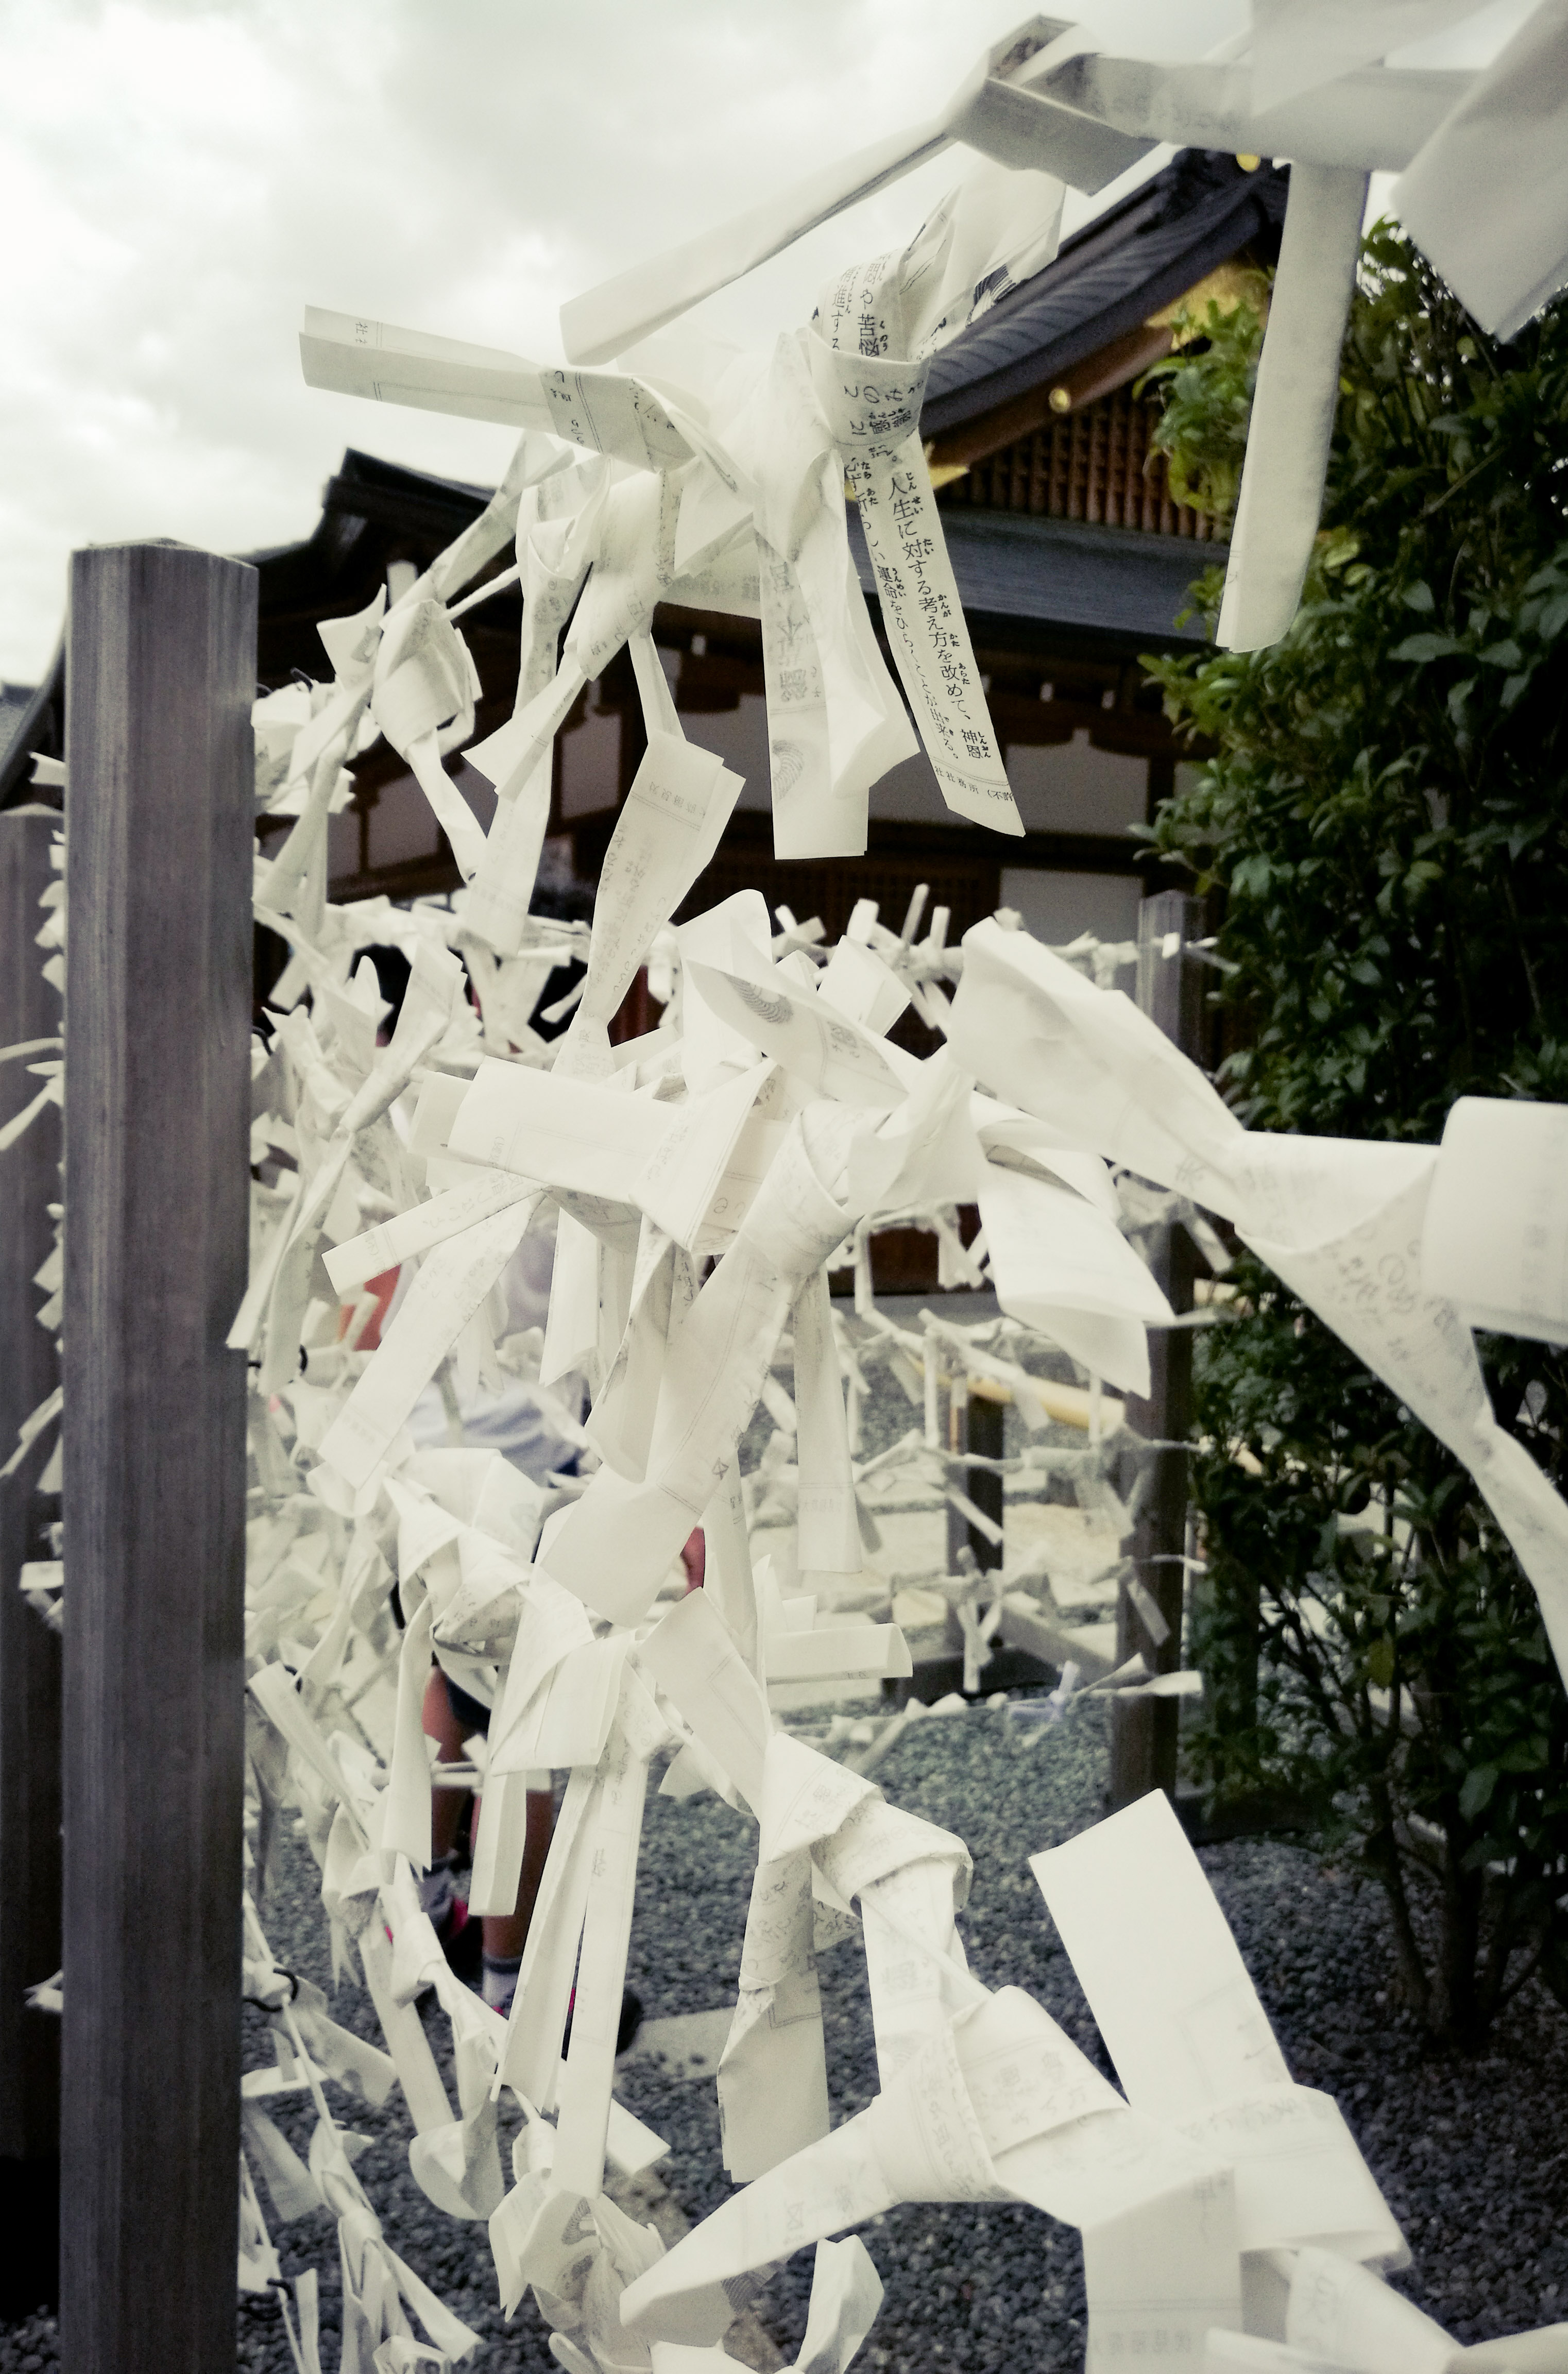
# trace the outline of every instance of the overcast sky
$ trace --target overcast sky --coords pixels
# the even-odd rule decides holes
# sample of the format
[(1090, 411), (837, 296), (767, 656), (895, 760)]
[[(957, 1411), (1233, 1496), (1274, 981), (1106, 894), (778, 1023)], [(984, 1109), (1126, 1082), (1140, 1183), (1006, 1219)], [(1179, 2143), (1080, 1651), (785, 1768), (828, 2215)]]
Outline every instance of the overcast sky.
[[(302, 306), (313, 303), (559, 360), (558, 307), (568, 297), (938, 106), (979, 53), (1026, 12), (1004, 0), (0, 0), (0, 71), (7, 94), (0, 168), (0, 678), (35, 681), (59, 632), (67, 553), (77, 545), (158, 534), (235, 552), (305, 537), (345, 444), (447, 475), (493, 482), (514, 441), (507, 429), (371, 405), (304, 387), (295, 342)], [(701, 309), (712, 329), (750, 342), (802, 319), (830, 272), (906, 239), (966, 161), (951, 151)], [(1107, 45), (1198, 57), (1245, 21), (1245, 0), (1094, 0), (1077, 11)], [(1517, 19), (1523, 0), (1494, 0), (1476, 31)], [(1092, 209), (1070, 197), (1069, 229)]]

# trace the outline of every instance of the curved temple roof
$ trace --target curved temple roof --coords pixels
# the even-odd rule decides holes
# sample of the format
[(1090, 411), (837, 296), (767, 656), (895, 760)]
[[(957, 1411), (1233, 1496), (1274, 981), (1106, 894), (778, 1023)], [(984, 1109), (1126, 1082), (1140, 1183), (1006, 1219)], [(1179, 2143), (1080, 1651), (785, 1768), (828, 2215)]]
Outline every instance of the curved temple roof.
[(927, 436), (939, 433), (1034, 387), (1133, 330), (1249, 243), (1268, 255), (1276, 251), (1288, 187), (1288, 172), (1275, 166), (1248, 171), (1232, 158), (1189, 148), (1179, 153), (1164, 169), (1064, 242), (1056, 259), (954, 337), (932, 360), (921, 425)]

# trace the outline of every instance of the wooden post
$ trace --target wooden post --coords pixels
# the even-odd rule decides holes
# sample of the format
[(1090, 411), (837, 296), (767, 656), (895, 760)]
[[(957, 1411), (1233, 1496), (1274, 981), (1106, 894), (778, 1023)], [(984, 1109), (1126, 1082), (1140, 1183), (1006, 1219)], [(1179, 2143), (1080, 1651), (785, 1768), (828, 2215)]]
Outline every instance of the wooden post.
[[(1153, 1672), (1176, 1671), (1181, 1654), (1188, 1494), (1188, 1455), (1180, 1450), (1156, 1452), (1134, 1534), (1132, 1557), (1138, 1589), (1124, 1581), (1118, 1593), (1117, 1641), (1117, 1663), (1141, 1651)], [(1139, 920), (1138, 1004), (1183, 1052), (1196, 1058), (1201, 1045), (1203, 1008), (1199, 966), (1178, 951), (1202, 932), (1200, 901), (1178, 892), (1164, 892), (1143, 900)], [(1176, 1797), (1179, 1704), (1176, 1700), (1142, 1699), (1112, 1708), (1110, 1800), (1116, 1809), (1158, 1788)], [(1147, 1439), (1180, 1441), (1191, 1425), (1191, 1334), (1184, 1329), (1150, 1331), (1151, 1393), (1146, 1401), (1129, 1395), (1125, 1405), (1129, 1425)], [(1164, 1226), (1151, 1249), (1153, 1272), (1177, 1314), (1191, 1310), (1194, 1266), (1192, 1241), (1184, 1227)], [(1158, 1622), (1147, 1620), (1150, 1604), (1158, 1610)]]
[[(26, 2008), (25, 1989), (53, 1976), (61, 1961), (60, 1725), (61, 1640), (21, 1598), (18, 1568), (36, 1548), (29, 1537), (32, 1493), (55, 1436), (50, 1428), (0, 1487), (0, 2210), (6, 2239), (0, 2315), (19, 2316), (55, 2298), (59, 2171), (59, 2021)], [(0, 1466), (11, 1457), (20, 1425), (59, 1381), (53, 1333), (37, 1323), (42, 1297), (32, 1282), (54, 1242), (48, 1205), (59, 1199), (60, 1114), (50, 1105), (0, 1158)], [(29, 805), (0, 814), (0, 1047), (56, 1036), (62, 1000), (41, 975), (40, 896), (52, 879), (51, 843), (62, 819), (49, 807)], [(0, 1126), (33, 1099), (41, 1085), (23, 1058), (0, 1067)]]
[[(954, 1454), (968, 1448), (968, 1381), (954, 1362), (950, 1388), (948, 1408), (948, 1451)], [(950, 1576), (958, 1573), (960, 1550), (970, 1545), (971, 1528), (966, 1518), (949, 1502), (946, 1510), (947, 1571)], [(962, 1628), (956, 1610), (949, 1605), (944, 1628), (945, 1644), (950, 1650), (962, 1648)], [(961, 1485), (965, 1472), (958, 1474)]]
[[(1000, 1459), (1002, 1455), (1007, 1392), (986, 1380), (955, 1378), (950, 1407), (950, 1440), (952, 1449)], [(957, 1573), (959, 1550), (968, 1548), (984, 1573), (1003, 1564), (1003, 1546), (991, 1541), (960, 1511), (949, 1505), (946, 1517), (948, 1573)], [(1000, 1525), (1003, 1516), (1003, 1479), (984, 1470), (966, 1469), (955, 1474), (960, 1487), (978, 1509)], [(950, 1605), (944, 1623), (944, 1641), (948, 1651), (963, 1654), (964, 1628), (956, 1610)]]
[[(1010, 1395), (1005, 1388), (998, 1388), (988, 1380), (971, 1380), (967, 1410), (967, 1450), (972, 1453), (1000, 1460), (1003, 1455), (1005, 1412)], [(1003, 1522), (1003, 1477), (985, 1470), (969, 1469), (964, 1487), (969, 1498), (999, 1526)], [(982, 1570), (988, 1572), (1003, 1564), (1003, 1548), (971, 1523), (967, 1529), (967, 1540)]]
[(649, 988), (647, 965), (638, 967), (618, 1009), (609, 1023), (607, 1036), (612, 1046), (619, 1046), (653, 1029), (662, 1010), (651, 998)]
[(64, 1992), (62, 2124), (62, 2362), (81, 2374), (208, 2374), (233, 2362), (236, 2333), (243, 1733), (244, 1356), (224, 1348), (247, 1272), (252, 742), (257, 580), (251, 567), (179, 546), (148, 542), (76, 552), (71, 570), (67, 711), (67, 975), (64, 1531)]

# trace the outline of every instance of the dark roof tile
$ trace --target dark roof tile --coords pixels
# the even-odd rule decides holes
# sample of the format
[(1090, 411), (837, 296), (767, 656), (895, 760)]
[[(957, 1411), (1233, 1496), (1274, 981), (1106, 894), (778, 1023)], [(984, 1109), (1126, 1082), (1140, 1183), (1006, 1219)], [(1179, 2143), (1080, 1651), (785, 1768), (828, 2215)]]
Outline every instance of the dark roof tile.
[[(1204, 641), (1202, 620), (1189, 617), (1178, 628), (1176, 618), (1190, 608), (1190, 587), (1202, 572), (1225, 558), (1224, 546), (1032, 515), (978, 510), (943, 511), (944, 538), (961, 600), (973, 632), (983, 638), (989, 621), (1006, 620), (1084, 629), (1125, 639), (1144, 649)], [(863, 590), (875, 600), (875, 582), (858, 515), (849, 510), (849, 544)]]
[(1275, 167), (1246, 173), (1234, 159), (1199, 150), (1184, 150), (1156, 175), (1064, 243), (1056, 259), (955, 337), (932, 360), (921, 421), (927, 435), (959, 424), (1056, 375), (1140, 323), (1249, 243), (1271, 248), (1282, 219), (1289, 174)]

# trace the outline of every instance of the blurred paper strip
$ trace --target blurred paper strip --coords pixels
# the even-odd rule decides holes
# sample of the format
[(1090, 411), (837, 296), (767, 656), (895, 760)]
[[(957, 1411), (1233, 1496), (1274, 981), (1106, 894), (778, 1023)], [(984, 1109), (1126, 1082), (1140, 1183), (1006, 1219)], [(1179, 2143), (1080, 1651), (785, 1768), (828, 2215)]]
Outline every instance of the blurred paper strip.
[(1400, 220), (1484, 329), (1511, 338), (1568, 278), (1568, 0), (1543, 0), (1415, 158), (1394, 194)]
[(1253, 0), (1254, 33), (1251, 62), (1254, 105), (1260, 112), (1384, 58), (1396, 50), (1426, 40), (1477, 12), (1485, 0)]
[(1422, 1281), (1427, 1292), (1449, 1298), (1469, 1324), (1568, 1345), (1568, 1207), (1562, 1188), (1568, 1168), (1568, 1107), (1515, 1099), (1463, 1098), (1449, 1111), (1427, 1207), (1421, 1251)]
[(1287, 631), (1295, 613), (1317, 528), (1338, 399), (1340, 353), (1353, 288), (1366, 195), (1366, 176), (1355, 169), (1309, 166), (1293, 164), (1280, 259), (1248, 430), (1246, 454), (1217, 636), (1222, 648), (1249, 652), (1273, 643)]

